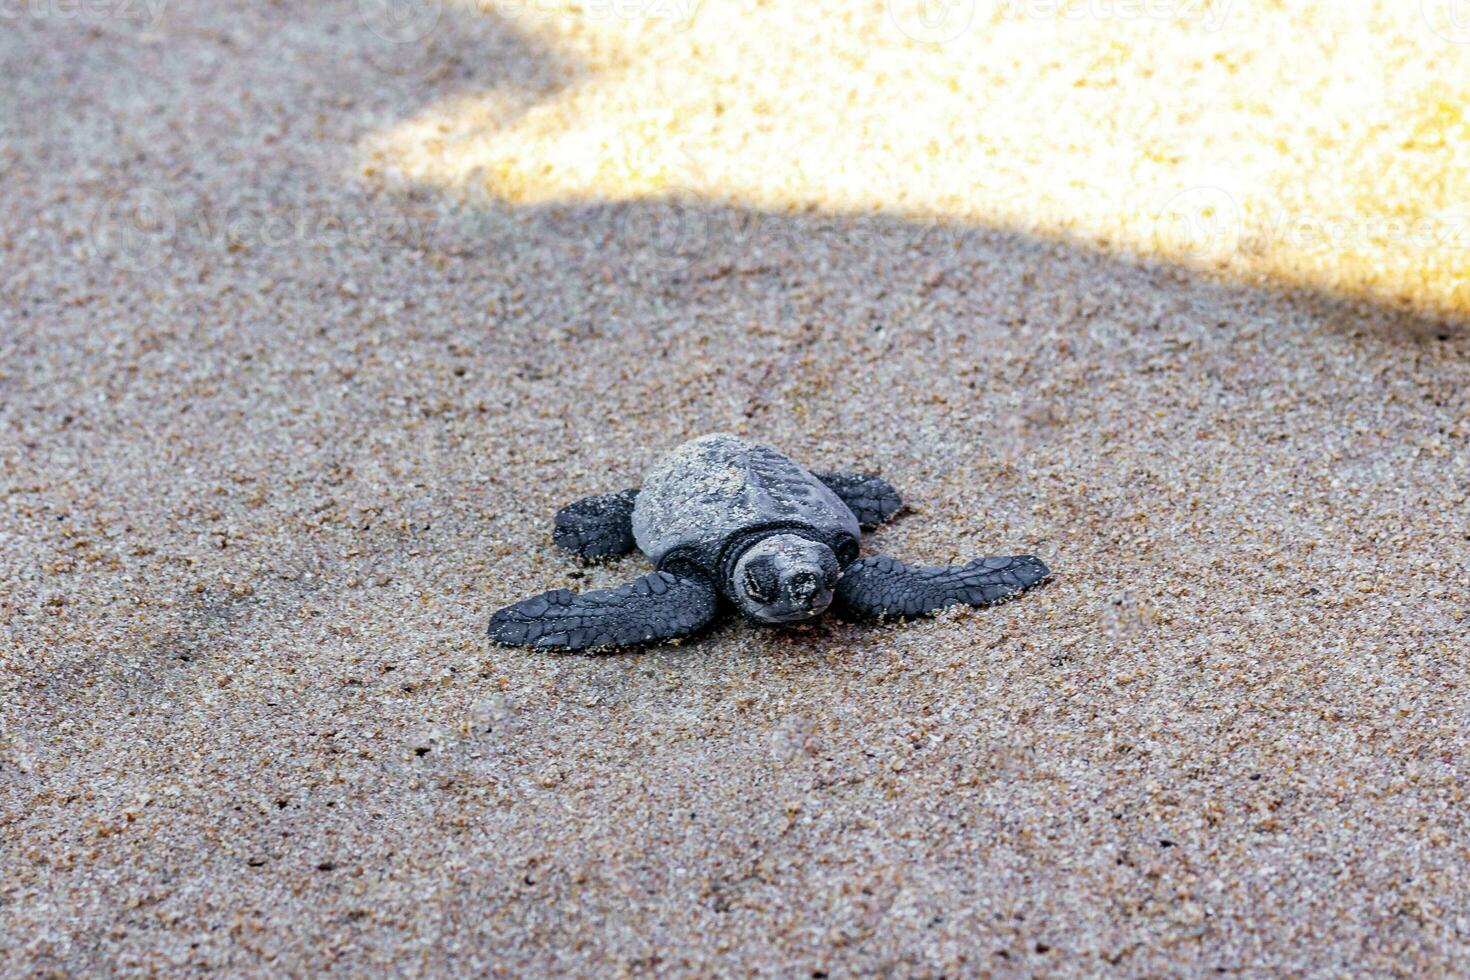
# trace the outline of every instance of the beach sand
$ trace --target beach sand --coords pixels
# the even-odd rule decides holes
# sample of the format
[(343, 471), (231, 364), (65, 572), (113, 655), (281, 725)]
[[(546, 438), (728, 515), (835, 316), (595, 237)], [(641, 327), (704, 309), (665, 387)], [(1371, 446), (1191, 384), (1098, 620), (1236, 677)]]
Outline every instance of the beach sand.
[[(1055, 187), (1054, 206), (1087, 196), (1086, 147), (1049, 177), (1000, 146), (991, 185), (974, 149), (933, 190), (898, 117), (860, 118), (864, 99), (831, 98), (812, 119), (846, 136), (847, 181), (824, 185), (822, 157), (741, 155), (739, 135), (803, 127), (792, 86), (823, 81), (801, 62), (724, 78), (730, 109), (709, 125), (707, 168), (685, 181), (555, 168), (576, 125), (679, 117), (678, 64), (618, 100), (615, 83), (664, 51), (704, 64), (677, 24), (584, 26), (600, 9), (441, 10), (424, 44), (385, 44), (362, 4), (142, 4), (83, 9), (36, 3), (5, 23), (0, 367), (0, 971), (8, 975), (122, 973), (773, 976), (1459, 972), (1470, 955), (1470, 825), (1465, 805), (1470, 644), (1470, 339), (1456, 321), (1460, 256), (1433, 249), (1418, 266), (1364, 238), (1339, 267), (1320, 246), (1152, 252), (1122, 194), (1073, 228), (1025, 213), (1027, 187)], [(642, 559), (585, 568), (552, 549), (549, 519), (564, 502), (625, 486), (678, 441), (721, 429), (769, 442), (813, 467), (881, 470), (910, 506), (863, 545), (926, 565), (1022, 551), (1043, 557), (1056, 581), (1008, 605), (900, 623), (761, 630), (731, 620), (684, 644), (594, 658), (489, 647), (483, 628), (495, 608), (547, 588), (608, 586), (642, 573)], [(1386, 58), (1449, 90), (1448, 146), (1456, 140), (1456, 42), (1404, 26)], [(1343, 32), (1267, 31), (1244, 4), (1211, 43), (1328, 51)], [(1230, 71), (1208, 57), (1151, 83), (1175, 99), (1206, 93)], [(1270, 120), (1239, 132), (1286, 173), (1310, 167)], [(951, 57), (903, 62), (909, 92), (951, 92)], [(861, 62), (860, 30), (820, 49), (828, 69)], [(1097, 79), (1142, 63), (1096, 36), (1115, 63), (1073, 66)], [(1431, 147), (1434, 201), (1466, 190)], [(883, 208), (886, 182), (925, 188), (914, 207)], [(636, 149), (665, 138), (633, 121), (613, 127)], [(425, 151), (424, 119), (448, 118), (445, 146)], [(1118, 102), (1118, 129), (1144, 125), (1133, 92)], [(514, 167), (497, 165), (495, 133), (515, 131)], [(1331, 86), (1303, 85), (1291, 109), (1331, 100)]]

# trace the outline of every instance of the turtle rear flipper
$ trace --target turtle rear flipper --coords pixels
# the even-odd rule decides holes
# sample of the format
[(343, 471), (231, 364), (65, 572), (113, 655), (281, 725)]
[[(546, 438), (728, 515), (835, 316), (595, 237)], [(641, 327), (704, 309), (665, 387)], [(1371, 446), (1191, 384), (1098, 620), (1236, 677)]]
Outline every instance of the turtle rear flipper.
[(554, 543), (563, 549), (588, 559), (616, 557), (630, 553), (636, 548), (631, 519), (639, 488), (631, 488), (617, 493), (588, 497), (562, 508), (556, 515), (553, 536)]
[(854, 514), (862, 530), (870, 530), (878, 526), (902, 508), (902, 501), (895, 489), (886, 481), (875, 475), (840, 472), (812, 474), (842, 500)]
[(639, 645), (686, 636), (698, 631), (713, 619), (718, 605), (716, 589), (708, 579), (698, 576), (681, 576), (666, 572), (652, 572), (620, 587), (577, 594), (565, 589), (551, 591), (498, 610), (489, 621), (489, 638), (503, 645), (574, 651)]
[(982, 606), (1006, 601), (1050, 578), (1049, 568), (1034, 556), (1018, 556), (981, 558), (961, 566), (939, 567), (912, 567), (885, 556), (868, 557), (854, 562), (846, 568), (836, 590), (835, 604), (858, 617), (917, 616), (956, 604)]

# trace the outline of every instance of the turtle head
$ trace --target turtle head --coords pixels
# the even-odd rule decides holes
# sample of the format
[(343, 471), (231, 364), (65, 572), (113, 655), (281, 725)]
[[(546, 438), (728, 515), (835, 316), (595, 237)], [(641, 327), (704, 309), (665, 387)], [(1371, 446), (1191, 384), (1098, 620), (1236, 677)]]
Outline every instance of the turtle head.
[(827, 545), (793, 534), (777, 534), (762, 539), (745, 550), (732, 570), (731, 594), (743, 614), (759, 623), (780, 624), (809, 620), (823, 613), (831, 602), (840, 573), (839, 563), (833, 551)]

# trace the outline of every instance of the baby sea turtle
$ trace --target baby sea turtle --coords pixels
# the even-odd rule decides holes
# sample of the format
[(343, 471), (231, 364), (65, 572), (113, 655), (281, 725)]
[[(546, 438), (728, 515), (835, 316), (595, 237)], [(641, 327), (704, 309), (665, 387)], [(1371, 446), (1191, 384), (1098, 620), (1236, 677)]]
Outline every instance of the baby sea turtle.
[(574, 502), (556, 514), (554, 543), (584, 558), (609, 558), (639, 549), (654, 563), (656, 570), (618, 588), (579, 593), (557, 589), (501, 609), (490, 618), (489, 636), (500, 644), (566, 650), (620, 647), (674, 639), (695, 633), (714, 619), (723, 597), (756, 624), (786, 624), (815, 619), (831, 605), (857, 617), (916, 616), (959, 603), (981, 606), (1006, 601), (1049, 578), (1049, 569), (1034, 556), (990, 557), (951, 567), (912, 567), (885, 556), (859, 558), (860, 531), (874, 528), (902, 507), (894, 488), (877, 476), (846, 473), (813, 473), (776, 450), (723, 432), (688, 441), (652, 466), (640, 487)]

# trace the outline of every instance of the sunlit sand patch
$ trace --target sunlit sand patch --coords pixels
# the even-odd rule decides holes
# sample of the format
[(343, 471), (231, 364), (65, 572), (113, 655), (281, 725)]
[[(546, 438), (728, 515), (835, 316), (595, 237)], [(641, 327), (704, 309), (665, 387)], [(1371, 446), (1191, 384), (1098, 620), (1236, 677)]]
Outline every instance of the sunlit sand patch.
[(417, 183), (519, 203), (686, 198), (784, 213), (814, 208), (841, 214), (887, 213), (1003, 226), (1161, 257), (1231, 275), (1307, 284), (1442, 314), (1470, 313), (1470, 44), (1435, 17), (1435, 3), (1373, 2), (1290, 11), (1269, 0), (957, 0), (921, 8), (921, 0), (718, 3), (713, 0), (590, 0), (578, 6), (538, 0), (482, 1), (482, 8), (588, 68), (582, 78), (525, 111), (501, 92), (451, 98), (367, 141), (367, 166)]

